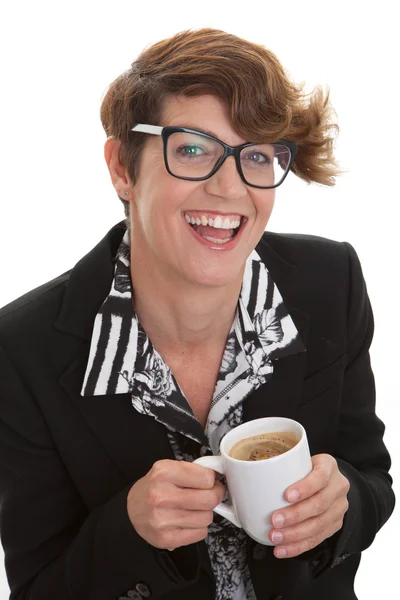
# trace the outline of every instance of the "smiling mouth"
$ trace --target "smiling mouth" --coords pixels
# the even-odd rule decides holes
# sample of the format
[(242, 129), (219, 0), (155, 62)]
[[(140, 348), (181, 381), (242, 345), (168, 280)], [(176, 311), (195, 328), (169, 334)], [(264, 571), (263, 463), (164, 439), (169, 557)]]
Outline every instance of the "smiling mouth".
[(196, 232), (200, 236), (204, 239), (214, 244), (221, 245), (226, 244), (236, 237), (243, 224), (246, 219), (242, 216), (238, 215), (224, 215), (195, 212), (191, 211), (190, 213), (184, 213), (185, 220)]

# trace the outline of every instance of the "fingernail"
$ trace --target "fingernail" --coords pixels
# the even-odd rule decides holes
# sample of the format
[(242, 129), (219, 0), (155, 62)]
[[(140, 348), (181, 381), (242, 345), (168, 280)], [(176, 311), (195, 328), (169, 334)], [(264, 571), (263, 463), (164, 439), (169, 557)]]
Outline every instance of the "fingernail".
[(293, 489), (289, 491), (287, 496), (289, 502), (296, 502), (299, 498), (299, 494), (298, 490), (294, 489)]
[(285, 548), (278, 548), (275, 555), (279, 558), (284, 558), (287, 554), (287, 552)]
[(275, 543), (279, 543), (283, 541), (283, 534), (280, 532), (273, 532), (272, 535), (272, 541)]
[(273, 516), (273, 522), (274, 526), (280, 528), (284, 526), (284, 524), (285, 520), (283, 515), (279, 513), (278, 513)]

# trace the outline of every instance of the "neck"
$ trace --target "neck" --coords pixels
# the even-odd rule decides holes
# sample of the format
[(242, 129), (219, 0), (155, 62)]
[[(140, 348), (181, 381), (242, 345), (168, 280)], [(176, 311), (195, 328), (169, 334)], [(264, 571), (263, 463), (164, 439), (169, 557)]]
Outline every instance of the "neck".
[(149, 269), (137, 253), (131, 247), (131, 276), (133, 288), (133, 298), (135, 310), (142, 325), (156, 348), (167, 345), (171, 350), (184, 351), (189, 348), (209, 347), (225, 343), (233, 321), (241, 288), (244, 268), (239, 278), (227, 286), (214, 288), (194, 284), (171, 273), (167, 274), (157, 269)]

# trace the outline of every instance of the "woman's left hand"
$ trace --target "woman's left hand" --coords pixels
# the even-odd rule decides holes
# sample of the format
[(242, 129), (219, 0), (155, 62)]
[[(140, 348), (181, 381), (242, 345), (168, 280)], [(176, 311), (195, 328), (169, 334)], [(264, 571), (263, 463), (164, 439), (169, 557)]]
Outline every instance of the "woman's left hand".
[(341, 529), (344, 516), (348, 508), (347, 494), (350, 486), (347, 478), (342, 475), (338, 468), (337, 461), (331, 456), (327, 454), (320, 454), (312, 457), (313, 469), (309, 475), (286, 490), (285, 495), (287, 501), (291, 502), (291, 506), (275, 511), (271, 518), (273, 527), (270, 532), (269, 537), (276, 546), (273, 554), (278, 558), (288, 558), (297, 556), (315, 547)]

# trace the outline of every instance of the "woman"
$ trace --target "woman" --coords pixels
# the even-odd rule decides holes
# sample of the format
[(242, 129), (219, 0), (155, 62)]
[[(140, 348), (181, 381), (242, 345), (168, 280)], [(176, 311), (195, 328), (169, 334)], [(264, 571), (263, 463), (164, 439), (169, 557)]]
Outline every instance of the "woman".
[[(291, 171), (303, 179), (332, 186), (337, 170), (332, 151), (335, 130), (327, 98), (319, 88), (308, 98), (288, 78), (275, 56), (264, 48), (214, 29), (184, 32), (148, 48), (110, 87), (102, 103), (101, 116), (106, 135), (105, 156), (114, 187), (125, 206), (126, 221), (117, 225), (73, 269), (3, 308), (0, 314), (1, 529), (12, 600), (62, 598), (105, 600), (131, 598), (247, 600), (257, 598), (354, 599), (353, 582), (362, 550), (369, 546), (393, 509), (389, 456), (382, 440), (384, 428), (374, 411), (374, 386), (368, 352), (373, 330), (372, 314), (358, 258), (351, 245), (312, 236), (265, 233), (277, 189)], [(285, 492), (291, 506), (272, 514), (271, 548), (256, 543), (241, 530), (211, 512), (226, 492), (213, 472), (191, 462), (200, 455), (217, 452), (222, 435), (242, 422), (273, 414), (295, 418), (306, 427), (313, 459), (313, 472)]]

